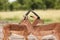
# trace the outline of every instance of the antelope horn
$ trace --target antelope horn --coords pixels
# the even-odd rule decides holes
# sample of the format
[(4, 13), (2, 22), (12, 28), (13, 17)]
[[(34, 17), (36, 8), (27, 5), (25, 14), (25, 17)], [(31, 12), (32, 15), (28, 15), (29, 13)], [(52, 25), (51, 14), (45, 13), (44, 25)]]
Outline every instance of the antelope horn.
[(29, 15), (27, 14), (29, 14), (31, 10), (29, 10), (25, 15), (24, 20), (27, 18), (25, 17)]
[(31, 12), (38, 17), (37, 18), (37, 19), (41, 19), (40, 18), (34, 11)]
[(31, 8), (25, 15), (27, 16), (31, 11)]

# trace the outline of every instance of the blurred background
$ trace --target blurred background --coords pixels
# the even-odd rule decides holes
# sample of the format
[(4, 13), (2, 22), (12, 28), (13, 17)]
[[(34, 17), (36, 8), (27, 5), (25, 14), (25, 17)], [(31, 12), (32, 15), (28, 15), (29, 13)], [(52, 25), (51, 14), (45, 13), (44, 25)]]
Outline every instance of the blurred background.
[[(2, 31), (3, 29), (3, 25), (5, 25), (7, 23), (18, 23), (22, 20), (24, 16), (30, 9), (35, 9), (33, 11), (37, 13), (44, 22), (44, 24), (56, 23), (59, 22), (60, 24), (60, 0), (0, 0), (0, 40), (4, 37), (1, 36), (3, 35)], [(28, 17), (30, 18), (28, 19), (32, 22), (35, 20), (29, 16), (35, 16), (34, 14), (30, 13)], [(15, 38), (18, 36), (14, 36), (10, 38), (16, 40)], [(16, 39), (21, 40), (19, 38)]]
[[(23, 17), (25, 13), (27, 13), (28, 10), (33, 9), (34, 9), (34, 10), (41, 18), (42, 20), (43, 18), (44, 22), (48, 24), (48, 23), (55, 22), (60, 22), (60, 0), (0, 0), (0, 21), (8, 21), (12, 22), (10, 21), (15, 22), (20, 22)], [(33, 20), (29, 18), (31, 21)], [(31, 13), (31, 15), (32, 15), (32, 14)]]
[(33, 8), (37, 9), (41, 9), (39, 10), (44, 9), (60, 9), (60, 0), (0, 0), (0, 11), (8, 11), (21, 10), (25, 10), (30, 9), (33, 5)]

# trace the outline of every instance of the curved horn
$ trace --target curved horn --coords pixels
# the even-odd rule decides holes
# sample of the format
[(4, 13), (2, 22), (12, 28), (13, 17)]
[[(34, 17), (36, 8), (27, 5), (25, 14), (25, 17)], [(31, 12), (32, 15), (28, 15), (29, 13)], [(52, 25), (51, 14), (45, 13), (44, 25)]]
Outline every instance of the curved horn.
[(41, 19), (40, 18), (34, 11), (31, 12), (38, 17), (37, 18), (37, 19)]
[(27, 17), (28, 15), (29, 14), (31, 10), (29, 10), (25, 15), (24, 19), (26, 19), (26, 15)]
[(29, 10), (25, 15), (27, 16), (30, 12), (32, 10)]

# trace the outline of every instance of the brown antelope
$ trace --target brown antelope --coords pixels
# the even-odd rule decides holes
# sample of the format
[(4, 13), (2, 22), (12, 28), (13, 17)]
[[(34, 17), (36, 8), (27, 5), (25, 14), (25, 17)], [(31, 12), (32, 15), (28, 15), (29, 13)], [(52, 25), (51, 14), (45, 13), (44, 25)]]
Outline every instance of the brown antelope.
[[(55, 36), (57, 39), (55, 40), (60, 40), (60, 23), (54, 23), (46, 25), (36, 25), (42, 22), (38, 16), (35, 21), (34, 19), (34, 22), (32, 23), (33, 29), (33, 30), (32, 34), (36, 36), (38, 36), (36, 37), (40, 40), (42, 40), (42, 37), (47, 35), (51, 35), (51, 34)], [(36, 13), (32, 11), (35, 15)], [(53, 39), (48, 39), (51, 40)], [(38, 37), (39, 36), (41, 37)], [(44, 39), (43, 38), (43, 40), (44, 40)]]
[(30, 11), (29, 10), (24, 19), (25, 20), (20, 21), (22, 22), (18, 24), (8, 24), (3, 27), (3, 32), (4, 36), (3, 40), (9, 40), (9, 38), (8, 38), (12, 33), (20, 35), (23, 35), (25, 38), (25, 40), (28, 40), (27, 36), (32, 32), (32, 29), (30, 21), (29, 21), (27, 16)]
[[(3, 32), (4, 36), (3, 40), (9, 40), (8, 36), (9, 37), (13, 32), (15, 34), (24, 36), (25, 40), (28, 40), (27, 36), (29, 35), (32, 30), (30, 29), (33, 29), (29, 26), (31, 26), (30, 22), (26, 16), (23, 21), (19, 24), (8, 24), (3, 27)], [(29, 12), (28, 11), (28, 13), (29, 13)]]
[(46, 35), (54, 34), (53, 35), (58, 39), (56, 40), (60, 40), (60, 23), (51, 23), (53, 24), (43, 25), (33, 26), (34, 31), (33, 34), (33, 35), (38, 36), (42, 36), (38, 39), (43, 40), (41, 38)]
[[(46, 25), (36, 25), (42, 22), (43, 23), (45, 22), (43, 21), (41, 21), (41, 20), (38, 15), (34, 12), (32, 10), (32, 14), (33, 12), (37, 17), (32, 24), (33, 30), (32, 34), (36, 36), (41, 36), (36, 38), (40, 39), (38, 40), (42, 40), (42, 37), (47, 35), (51, 35), (51, 34), (55, 36), (56, 38), (56, 40), (60, 40), (60, 23), (54, 23)], [(43, 38), (43, 40), (44, 40), (44, 39)], [(50, 40), (50, 39), (49, 38), (49, 40)], [(51, 38), (51, 40), (52, 40), (52, 39)]]

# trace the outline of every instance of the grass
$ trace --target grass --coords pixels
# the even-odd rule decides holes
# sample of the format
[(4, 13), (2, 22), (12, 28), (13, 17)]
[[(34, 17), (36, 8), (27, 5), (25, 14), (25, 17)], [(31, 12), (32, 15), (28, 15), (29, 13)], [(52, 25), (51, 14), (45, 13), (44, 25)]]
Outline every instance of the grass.
[[(35, 11), (41, 18), (42, 19), (43, 19), (45, 23), (52, 22), (60, 22), (60, 10), (35, 10)], [(0, 12), (0, 20), (9, 21), (20, 22), (18, 21), (22, 20), (24, 15), (27, 11), (13, 11), (11, 12)], [(30, 19), (28, 20), (32, 21), (34, 20)], [(30, 14), (32, 15), (31, 12)]]
[(54, 20), (50, 19), (43, 19), (45, 23), (46, 22), (52, 22)]
[(44, 23), (48, 24), (53, 22), (53, 20), (51, 19), (43, 19), (44, 21)]
[(13, 21), (17, 22), (21, 19), (17, 18), (13, 17), (14, 18), (6, 18), (2, 20), (9, 21)]

